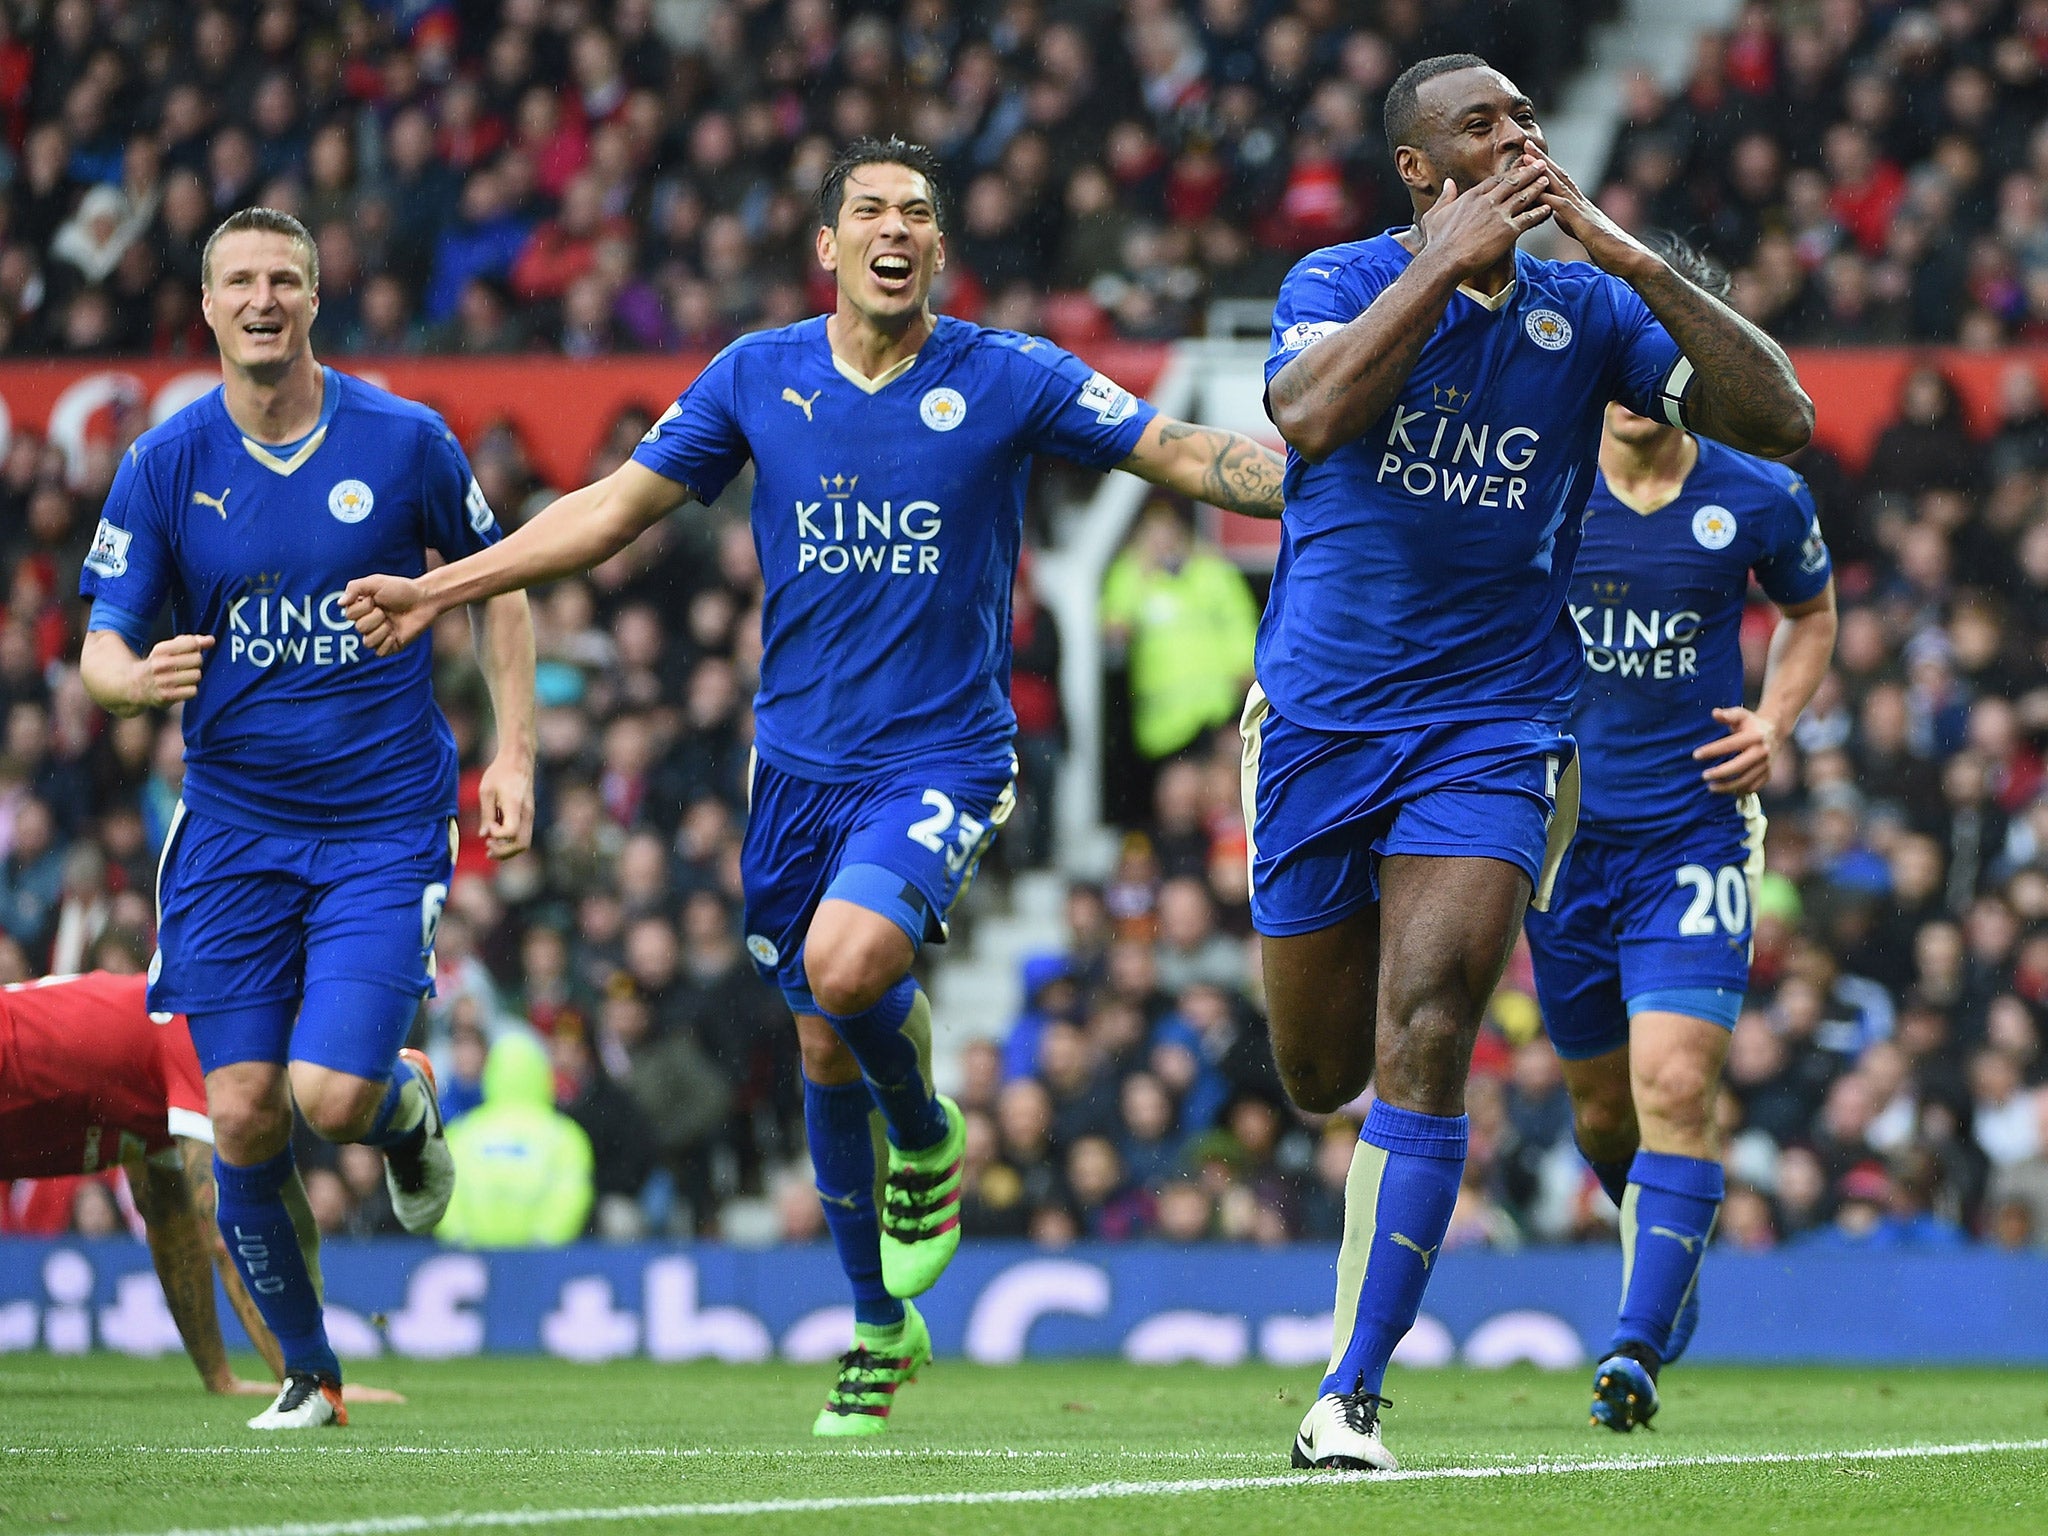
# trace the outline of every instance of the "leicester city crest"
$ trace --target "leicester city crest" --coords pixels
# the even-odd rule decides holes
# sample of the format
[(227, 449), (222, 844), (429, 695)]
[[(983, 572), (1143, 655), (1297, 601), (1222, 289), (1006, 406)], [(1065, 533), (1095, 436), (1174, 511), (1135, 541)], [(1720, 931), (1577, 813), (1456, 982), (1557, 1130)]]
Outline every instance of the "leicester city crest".
[(365, 483), (356, 479), (346, 479), (334, 485), (329, 494), (328, 505), (331, 514), (338, 520), (346, 524), (358, 523), (369, 516), (374, 506), (374, 494)]
[(1692, 523), (1693, 536), (1702, 547), (1716, 551), (1726, 548), (1733, 540), (1737, 531), (1737, 521), (1726, 507), (1710, 504), (1699, 508), (1694, 515)]
[(931, 431), (946, 432), (953, 430), (964, 422), (967, 402), (958, 390), (948, 387), (937, 387), (926, 393), (920, 404), (920, 415), (923, 422)]
[(1529, 312), (1525, 318), (1525, 332), (1534, 343), (1545, 350), (1561, 351), (1571, 343), (1573, 332), (1570, 323), (1561, 313), (1549, 308), (1539, 308)]

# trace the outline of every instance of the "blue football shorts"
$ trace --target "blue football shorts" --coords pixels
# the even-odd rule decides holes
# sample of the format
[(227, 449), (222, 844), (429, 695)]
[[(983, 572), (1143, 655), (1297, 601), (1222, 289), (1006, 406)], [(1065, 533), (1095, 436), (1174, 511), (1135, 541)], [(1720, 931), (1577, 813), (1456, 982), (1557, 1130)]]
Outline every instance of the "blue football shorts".
[(204, 1070), (244, 1061), (304, 1061), (372, 1080), (386, 1079), (431, 986), (434, 937), (453, 871), (458, 829), (452, 819), (429, 820), (401, 835), (316, 837), (248, 830), (189, 810), (180, 804), (166, 838), (158, 869), (159, 939), (150, 972), (150, 1009), (185, 1013)]
[(1378, 900), (1377, 870), (1380, 859), (1395, 855), (1492, 858), (1514, 864), (1529, 878), (1535, 903), (1548, 902), (1552, 876), (1577, 823), (1578, 771), (1575, 742), (1553, 727), (1527, 722), (1456, 722), (1383, 733), (1326, 732), (1287, 721), (1254, 684), (1242, 715), (1244, 816), (1249, 833), (1253, 922), (1264, 936), (1288, 936), (1321, 930)]
[(1560, 1056), (1581, 1061), (1617, 1050), (1628, 1044), (1630, 1017), (1647, 1012), (1676, 1012), (1733, 1027), (1748, 986), (1757, 888), (1763, 871), (1765, 820), (1754, 796), (1744, 797), (1711, 822), (1637, 840), (1597, 831), (1582, 832), (1566, 860), (1549, 913), (1530, 913), (1526, 925), (1544, 1023)]
[(746, 945), (762, 978), (780, 989), (794, 1012), (817, 1013), (804, 968), (803, 947), (811, 919), (820, 901), (828, 897), (854, 902), (895, 922), (915, 947), (946, 941), (948, 912), (971, 882), (979, 862), (1014, 808), (1016, 766), (935, 762), (848, 783), (820, 783), (791, 775), (756, 757), (750, 764), (748, 816), (741, 857)]

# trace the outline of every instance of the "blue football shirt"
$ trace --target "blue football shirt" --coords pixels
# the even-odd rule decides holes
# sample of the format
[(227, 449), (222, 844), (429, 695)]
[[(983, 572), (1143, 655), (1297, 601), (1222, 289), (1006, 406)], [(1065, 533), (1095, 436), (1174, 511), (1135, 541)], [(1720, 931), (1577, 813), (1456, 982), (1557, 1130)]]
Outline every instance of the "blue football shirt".
[[(1664, 391), (1676, 392), (1688, 369), (1674, 343), (1631, 287), (1587, 264), (1544, 262), (1517, 251), (1513, 285), (1492, 300), (1462, 288), (1453, 296), (1394, 404), (1359, 437), (1314, 466), (1289, 451), (1282, 544), (1255, 654), (1258, 680), (1284, 718), (1319, 730), (1380, 732), (1445, 721), (1516, 719), (1562, 723), (1581, 661), (1564, 602), (1595, 467), (1602, 412), (1612, 398), (1662, 418)], [(1267, 382), (1300, 351), (1361, 315), (1413, 260), (1392, 233), (1315, 252), (1293, 267), (1277, 298)]]
[(1731, 800), (1708, 789), (1691, 752), (1726, 733), (1711, 710), (1740, 705), (1745, 697), (1740, 632), (1750, 573), (1773, 601), (1791, 606), (1819, 596), (1830, 580), (1832, 562), (1802, 477), (1784, 466), (1699, 438), (1699, 457), (1674, 501), (1645, 515), (1617, 499), (1600, 476), (1590, 499), (1568, 605), (1585, 668), (1571, 721), (1582, 761), (1582, 831), (1659, 831), (1733, 812)]
[(184, 707), (185, 800), (193, 810), (251, 830), (290, 833), (391, 830), (456, 813), (457, 765), (453, 738), (432, 696), (432, 648), (420, 644), (383, 659), (364, 647), (341, 605), (346, 582), (373, 571), (422, 575), (428, 548), (452, 561), (498, 541), (500, 529), (458, 443), (435, 412), (327, 368), (320, 423), (297, 445), (265, 446), (240, 433), (218, 388), (137, 439), (119, 466), (81, 576), (81, 595), (94, 601), (91, 628), (116, 630), (142, 655), (161, 607), (170, 602), (175, 632), (213, 635), (197, 693)]
[(1044, 451), (1104, 469), (1128, 457), (1155, 410), (1050, 342), (942, 317), (908, 367), (868, 381), (833, 357), (823, 317), (744, 337), (721, 352), (647, 434), (634, 459), (710, 501), (751, 457), (757, 469), (750, 520), (765, 584), (761, 678), (755, 703), (757, 751), (778, 770), (817, 782), (841, 782), (926, 759), (1007, 762), (1015, 723), (1008, 699), (1012, 592), (1031, 454)]

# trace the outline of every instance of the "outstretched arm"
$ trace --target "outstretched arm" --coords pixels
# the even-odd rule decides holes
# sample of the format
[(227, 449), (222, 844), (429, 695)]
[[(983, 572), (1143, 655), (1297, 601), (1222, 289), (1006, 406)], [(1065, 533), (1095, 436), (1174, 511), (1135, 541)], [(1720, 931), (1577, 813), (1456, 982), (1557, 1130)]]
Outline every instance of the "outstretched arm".
[[(209, 1393), (269, 1397), (285, 1374), (282, 1350), (256, 1307), (216, 1225), (212, 1146), (192, 1138), (176, 1138), (177, 1162), (147, 1160), (129, 1167), (131, 1190), (145, 1222), (152, 1259), (172, 1317)], [(213, 1279), (216, 1275), (248, 1337), (274, 1378), (266, 1382), (236, 1378), (228, 1362), (215, 1307)], [(404, 1403), (404, 1396), (392, 1390), (350, 1382), (343, 1386), (344, 1399), (351, 1403)]]
[(214, 1282), (216, 1272), (248, 1335), (277, 1380), (283, 1377), (283, 1356), (276, 1341), (258, 1313), (214, 1223), (213, 1149), (199, 1140), (177, 1138), (178, 1162), (150, 1159), (131, 1169), (131, 1188), (146, 1229), (151, 1256), (169, 1310), (190, 1358), (209, 1392), (270, 1395), (276, 1384), (238, 1381), (229, 1365), (216, 1313)]
[(1837, 632), (1836, 596), (1832, 581), (1822, 593), (1808, 601), (1782, 608), (1783, 619), (1772, 636), (1761, 699), (1755, 712), (1741, 707), (1715, 709), (1714, 718), (1729, 730), (1727, 735), (1694, 751), (1694, 759), (1708, 764), (1701, 776), (1716, 793), (1738, 796), (1760, 790), (1768, 780), (1777, 744), (1790, 734), (1830, 666)]
[(1195, 499), (1260, 519), (1278, 519), (1283, 511), (1281, 484), (1286, 462), (1280, 454), (1239, 433), (1159, 416), (1149, 422), (1131, 454), (1118, 467), (1141, 478)]
[(1545, 159), (1552, 187), (1544, 196), (1561, 229), (1582, 244), (1595, 264), (1630, 284), (1676, 342), (1696, 373), (1684, 410), (1686, 427), (1747, 452), (1779, 458), (1797, 451), (1811, 438), (1815, 411), (1784, 351), (1764, 332), (1681, 275), (1619, 227), (1586, 196), (1560, 167)]
[(496, 730), (497, 753), (479, 781), (482, 830), (492, 859), (507, 860), (526, 850), (531, 841), (535, 815), (535, 636), (528, 599), (522, 591), (502, 594), (470, 609), (473, 638), (491, 697)]
[(622, 550), (648, 528), (695, 495), (691, 489), (630, 460), (604, 479), (559, 498), (498, 544), (415, 579), (383, 575), (358, 578), (347, 585), (343, 608), (370, 646), (381, 655), (391, 655), (425, 631), (439, 615), (456, 606), (512, 592), (586, 570)]
[(1417, 222), (1424, 245), (1404, 271), (1356, 319), (1308, 347), (1273, 376), (1268, 392), (1268, 412), (1283, 438), (1308, 462), (1317, 463), (1362, 434), (1396, 399), (1460, 284), (1507, 259), (1520, 235), (1551, 217), (1540, 198), (1549, 185), (1541, 167), (1526, 161), (1463, 192), (1447, 177), (1435, 204)]

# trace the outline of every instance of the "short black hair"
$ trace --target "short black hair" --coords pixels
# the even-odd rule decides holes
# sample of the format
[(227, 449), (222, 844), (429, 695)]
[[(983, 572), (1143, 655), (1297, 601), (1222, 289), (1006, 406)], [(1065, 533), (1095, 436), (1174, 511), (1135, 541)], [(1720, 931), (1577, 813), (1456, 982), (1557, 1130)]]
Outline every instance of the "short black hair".
[(1421, 85), (1440, 76), (1467, 69), (1492, 67), (1486, 59), (1472, 53), (1455, 53), (1426, 58), (1410, 66), (1398, 76), (1388, 90), (1383, 109), (1383, 122), (1389, 150), (1393, 151), (1404, 145), (1413, 146), (1421, 118), (1417, 94)]
[(1643, 243), (1684, 279), (1717, 299), (1726, 299), (1732, 286), (1731, 273), (1675, 233), (1659, 230), (1645, 236)]
[(821, 180), (817, 200), (820, 225), (834, 229), (843, 203), (847, 179), (854, 170), (869, 164), (899, 164), (923, 176), (930, 192), (935, 225), (944, 230), (944, 208), (940, 182), (940, 162), (930, 147), (906, 141), (893, 135), (887, 140), (866, 136), (853, 140), (837, 156)]
[(230, 234), (253, 230), (283, 235), (294, 242), (306, 267), (310, 286), (317, 292), (320, 274), (317, 244), (302, 222), (291, 214), (261, 206), (242, 209), (230, 215), (209, 237), (202, 251), (202, 288), (211, 286), (211, 259), (219, 239)]

